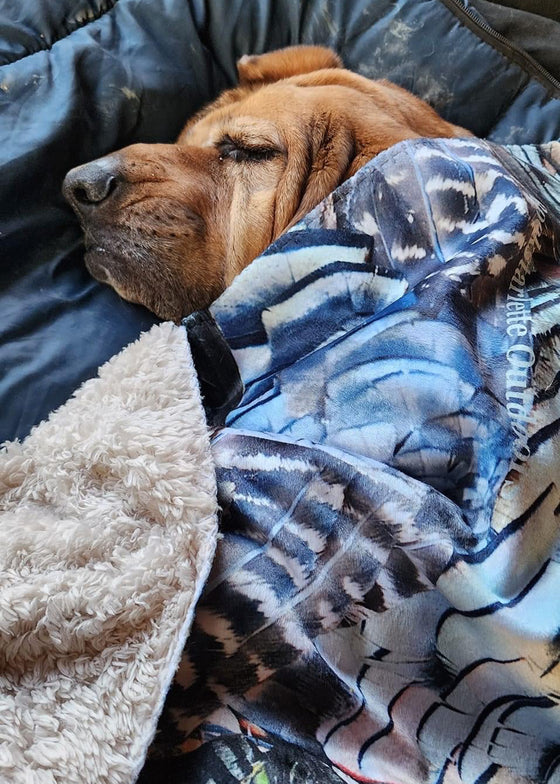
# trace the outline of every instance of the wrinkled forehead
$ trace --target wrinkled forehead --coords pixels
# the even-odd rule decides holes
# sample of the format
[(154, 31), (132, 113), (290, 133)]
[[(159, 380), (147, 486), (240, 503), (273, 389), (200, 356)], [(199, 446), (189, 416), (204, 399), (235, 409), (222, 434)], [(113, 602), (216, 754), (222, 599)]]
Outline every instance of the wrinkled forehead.
[[(223, 103), (219, 99), (216, 105), (212, 105), (188, 123), (178, 139), (179, 144), (207, 147), (218, 145), (226, 136), (233, 138), (241, 143), (268, 145), (281, 148), (285, 146), (286, 136), (295, 121), (303, 119), (297, 109), (299, 98), (297, 86), (285, 83), (264, 86), (248, 93), (244, 91), (238, 98)], [(230, 93), (242, 92), (234, 90)]]

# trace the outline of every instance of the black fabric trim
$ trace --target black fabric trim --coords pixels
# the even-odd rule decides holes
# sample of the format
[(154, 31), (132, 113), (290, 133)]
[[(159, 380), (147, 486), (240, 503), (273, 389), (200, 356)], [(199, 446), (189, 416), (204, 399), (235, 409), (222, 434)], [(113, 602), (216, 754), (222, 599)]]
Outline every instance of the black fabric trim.
[(208, 311), (200, 310), (183, 319), (182, 324), (186, 330), (193, 361), (198, 378), (208, 425), (212, 427), (222, 426), (228, 413), (237, 406), (243, 396), (243, 385), (235, 359), (217, 323)]

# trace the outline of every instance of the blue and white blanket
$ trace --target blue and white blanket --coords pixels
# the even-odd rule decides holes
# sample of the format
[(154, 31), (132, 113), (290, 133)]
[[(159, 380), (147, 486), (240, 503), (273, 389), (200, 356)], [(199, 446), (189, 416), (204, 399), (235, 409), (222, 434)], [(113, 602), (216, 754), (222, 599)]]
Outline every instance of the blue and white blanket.
[(560, 782), (560, 176), (560, 144), (508, 149), (477, 140), (420, 140), (397, 145), (368, 164), (253, 263), (210, 309), (237, 361), (245, 393), (213, 440), (223, 518), (217, 558), (161, 722), (151, 764), (157, 764), (158, 753), (196, 751), (188, 782), (390, 782), (394, 784)]

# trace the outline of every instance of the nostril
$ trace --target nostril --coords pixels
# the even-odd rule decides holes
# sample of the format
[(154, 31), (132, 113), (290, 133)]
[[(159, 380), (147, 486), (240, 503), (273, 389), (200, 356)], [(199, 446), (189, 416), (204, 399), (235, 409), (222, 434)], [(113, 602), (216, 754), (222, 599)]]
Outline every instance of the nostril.
[(87, 194), (86, 189), (80, 186), (76, 186), (73, 191), (73, 194), (76, 200), (81, 203), (89, 203), (89, 199)]
[(99, 162), (93, 162), (77, 168), (68, 173), (63, 184), (63, 194), (76, 209), (98, 205), (110, 197), (117, 189), (121, 178), (119, 171), (115, 169), (114, 162), (105, 159)]
[(96, 204), (105, 200), (117, 188), (117, 177), (114, 175), (106, 175), (104, 172), (102, 176), (95, 176), (90, 179), (76, 182), (72, 190), (74, 198), (80, 203), (85, 205), (90, 204)]

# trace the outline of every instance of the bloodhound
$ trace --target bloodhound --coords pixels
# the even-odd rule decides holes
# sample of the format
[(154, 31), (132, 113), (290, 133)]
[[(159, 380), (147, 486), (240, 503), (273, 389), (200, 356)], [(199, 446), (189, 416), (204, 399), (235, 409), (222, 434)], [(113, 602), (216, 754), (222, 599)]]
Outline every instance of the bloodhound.
[(239, 86), (227, 91), (189, 120), (175, 144), (136, 144), (69, 171), (62, 190), (79, 217), (85, 237), (87, 267), (95, 278), (110, 284), (124, 299), (145, 305), (161, 318), (177, 321), (190, 312), (210, 304), (248, 264), (274, 240), (375, 155), (402, 140), (420, 137), (446, 137), (471, 136), (469, 132), (444, 120), (422, 100), (386, 80), (374, 81), (344, 69), (338, 55), (324, 47), (298, 46), (255, 56), (243, 56), (238, 62)]

